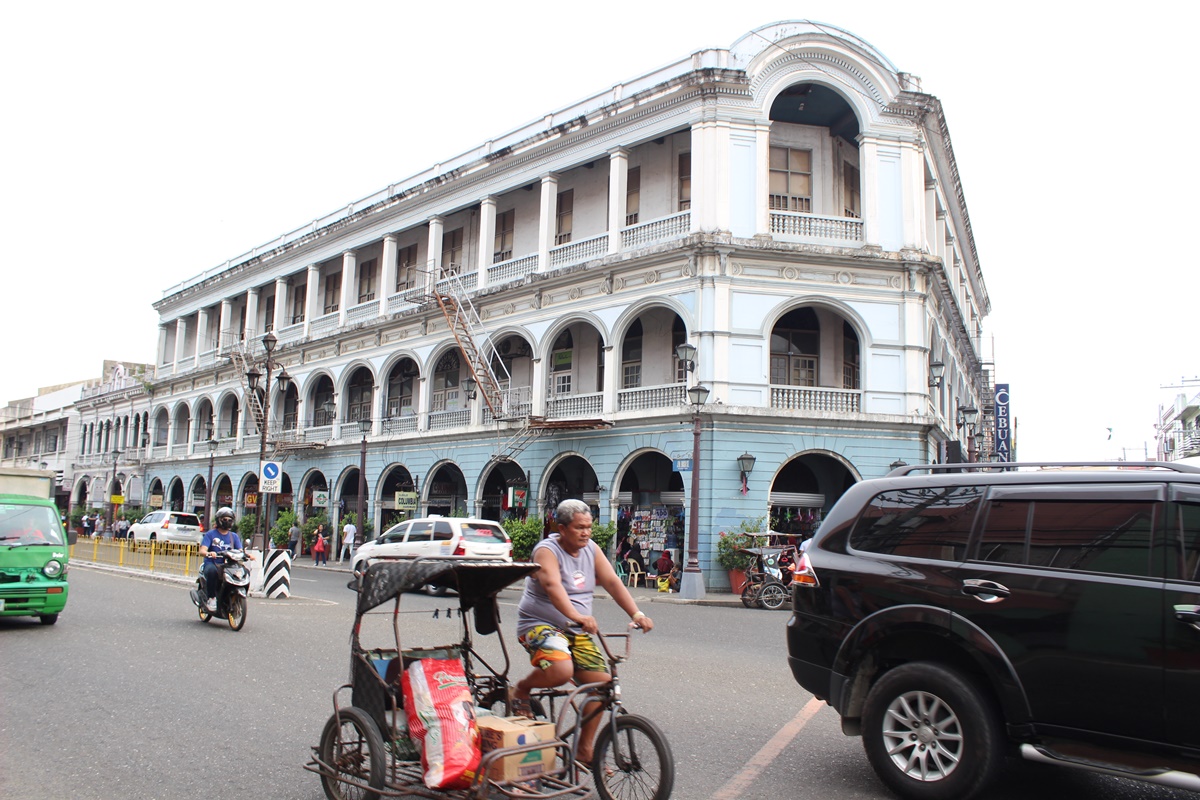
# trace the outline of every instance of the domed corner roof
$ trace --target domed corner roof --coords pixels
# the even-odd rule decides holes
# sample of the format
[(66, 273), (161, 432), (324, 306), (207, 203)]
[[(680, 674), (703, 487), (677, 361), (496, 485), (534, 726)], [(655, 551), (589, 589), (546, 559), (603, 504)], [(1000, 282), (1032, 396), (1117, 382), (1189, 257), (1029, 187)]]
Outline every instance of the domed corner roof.
[(763, 53), (783, 41), (800, 37), (839, 41), (851, 49), (861, 53), (864, 57), (881, 65), (896, 75), (899, 71), (886, 56), (864, 39), (835, 25), (808, 20), (789, 20), (770, 23), (754, 29), (739, 38), (730, 46), (731, 66), (746, 69)]

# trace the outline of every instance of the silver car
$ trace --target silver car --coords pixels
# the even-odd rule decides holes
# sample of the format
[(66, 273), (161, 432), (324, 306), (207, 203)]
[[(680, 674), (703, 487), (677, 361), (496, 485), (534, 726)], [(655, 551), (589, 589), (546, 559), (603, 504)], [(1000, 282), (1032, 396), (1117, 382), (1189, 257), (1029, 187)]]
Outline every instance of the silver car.
[(204, 529), (198, 516), (194, 513), (171, 511), (157, 511), (149, 514), (129, 528), (128, 535), (130, 549), (136, 549), (140, 542), (168, 542), (198, 545), (203, 537)]

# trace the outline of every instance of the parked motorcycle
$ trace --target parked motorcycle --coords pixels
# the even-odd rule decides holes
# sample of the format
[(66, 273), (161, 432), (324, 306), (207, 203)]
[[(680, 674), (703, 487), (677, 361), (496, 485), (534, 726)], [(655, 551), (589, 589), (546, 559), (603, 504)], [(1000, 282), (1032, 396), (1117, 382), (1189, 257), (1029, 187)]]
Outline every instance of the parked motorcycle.
[(217, 592), (216, 612), (208, 611), (206, 583), (203, 573), (198, 577), (196, 587), (190, 591), (191, 600), (198, 607), (200, 620), (206, 623), (214, 616), (226, 618), (234, 631), (239, 631), (245, 624), (247, 613), (247, 600), (249, 592), (250, 572), (245, 564), (246, 556), (242, 550), (225, 550), (218, 554), (224, 559), (220, 571), (220, 580)]

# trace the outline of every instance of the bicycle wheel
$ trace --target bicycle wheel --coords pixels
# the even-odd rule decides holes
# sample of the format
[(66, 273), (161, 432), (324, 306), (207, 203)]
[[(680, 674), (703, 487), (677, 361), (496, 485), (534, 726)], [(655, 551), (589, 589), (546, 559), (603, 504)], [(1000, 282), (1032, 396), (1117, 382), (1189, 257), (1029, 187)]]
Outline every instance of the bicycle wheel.
[(788, 594), (782, 584), (772, 582), (763, 587), (758, 599), (760, 605), (764, 608), (771, 610), (777, 610), (783, 607), (789, 598)]
[(672, 794), (674, 778), (674, 759), (665, 737), (655, 724), (646, 718), (634, 715), (618, 715), (615, 721), (615, 739), (613, 725), (610, 721), (603, 724), (597, 736), (592, 767), (597, 792), (602, 800), (666, 800)]
[(741, 601), (746, 608), (755, 608), (759, 606), (758, 595), (762, 585), (747, 582), (741, 594)]
[[(377, 800), (380, 796), (376, 790), (383, 788), (387, 758), (381, 736), (374, 721), (363, 710), (351, 706), (341, 710), (330, 717), (322, 734), (320, 744), (321, 761), (333, 768), (335, 775), (321, 774), (322, 785), (328, 800)], [(346, 782), (352, 780), (369, 785), (369, 789)]]

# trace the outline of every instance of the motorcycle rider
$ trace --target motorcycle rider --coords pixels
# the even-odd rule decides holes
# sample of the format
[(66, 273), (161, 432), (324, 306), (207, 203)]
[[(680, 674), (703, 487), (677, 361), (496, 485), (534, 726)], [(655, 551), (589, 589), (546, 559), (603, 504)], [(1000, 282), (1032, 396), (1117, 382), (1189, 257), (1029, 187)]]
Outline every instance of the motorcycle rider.
[[(233, 549), (240, 550), (244, 547), (240, 536), (233, 530), (234, 512), (230, 507), (221, 507), (215, 515), (215, 528), (205, 533), (199, 548), (199, 554), (202, 559), (202, 573), (205, 579), (207, 602), (207, 611), (215, 613), (224, 560), (221, 554), (225, 551)], [(253, 560), (253, 555), (248, 555)]]

